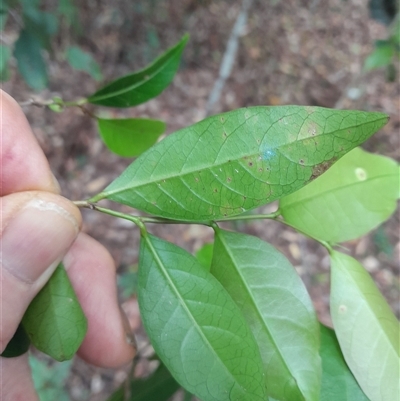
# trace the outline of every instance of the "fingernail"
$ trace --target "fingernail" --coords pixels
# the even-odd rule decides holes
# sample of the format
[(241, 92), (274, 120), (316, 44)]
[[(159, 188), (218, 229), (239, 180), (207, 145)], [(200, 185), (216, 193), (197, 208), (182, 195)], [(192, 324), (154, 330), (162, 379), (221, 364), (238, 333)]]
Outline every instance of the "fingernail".
[(55, 268), (76, 237), (79, 229), (78, 222), (68, 211), (57, 204), (39, 199), (33, 199), (20, 209), (5, 228), (2, 237), (2, 255), (3, 267), (22, 281), (33, 283), (49, 268)]
[(61, 188), (59, 183), (57, 179), (53, 173), (51, 173), (51, 177), (52, 183), (54, 187), (54, 189), (56, 193), (60, 193), (61, 192)]

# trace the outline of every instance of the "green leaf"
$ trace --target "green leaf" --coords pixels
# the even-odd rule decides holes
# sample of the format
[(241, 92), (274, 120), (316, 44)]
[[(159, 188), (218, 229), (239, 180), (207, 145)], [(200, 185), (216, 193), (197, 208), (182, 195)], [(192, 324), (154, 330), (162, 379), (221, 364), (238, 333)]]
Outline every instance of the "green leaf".
[(74, 0), (59, 0), (58, 3), (58, 7), (57, 11), (59, 15), (64, 16), (67, 23), (67, 25), (71, 26), (75, 28), (75, 30), (79, 32), (81, 29), (81, 25), (79, 19), (78, 10), (75, 4), (74, 5)]
[(18, 39), (15, 44), (14, 55), (17, 61), (19, 71), (26, 82), (33, 90), (42, 90), (47, 86), (48, 82), (47, 72), (45, 63), (41, 53), (42, 52), (40, 41), (26, 30), (22, 30)]
[(136, 294), (137, 292), (137, 266), (131, 266), (128, 271), (118, 275), (117, 278), (117, 283), (120, 290), (121, 296), (123, 299), (127, 299)]
[(368, 153), (358, 147), (346, 155), (327, 172), (310, 184), (280, 200), (280, 211), (285, 220), (296, 228), (313, 237), (333, 243), (357, 238), (365, 234), (386, 220), (396, 209), (399, 184), (399, 177), (398, 164), (392, 159), (382, 156)]
[(398, 199), (400, 199), (400, 165), (398, 165), (398, 187), (397, 185), (398, 191)]
[(385, 114), (325, 109), (317, 107), (291, 106), (264, 107), (258, 106), (233, 111), (208, 118), (169, 136), (142, 155), (99, 195), (93, 197), (91, 201), (107, 198), (161, 217), (190, 221), (203, 220), (214, 220), (236, 215), (265, 204), (297, 190), (321, 174), (339, 158), (365, 140), (386, 123), (388, 118)]
[(321, 324), (320, 326), (321, 338), (321, 346), (320, 353), (322, 361), (322, 375), (321, 392), (319, 401), (369, 401), (359, 386), (353, 375), (349, 369), (345, 361), (335, 334), (333, 330)]
[(213, 257), (213, 251), (214, 245), (211, 243), (206, 243), (197, 251), (195, 255), (197, 259), (204, 268), (208, 271), (210, 271), (212, 259)]
[(71, 67), (79, 71), (83, 71), (89, 74), (95, 80), (99, 81), (103, 78), (99, 66), (92, 56), (87, 52), (76, 46), (71, 46), (67, 48), (66, 54), (67, 60)]
[[(151, 376), (145, 379), (135, 379), (131, 381), (130, 386), (131, 396), (127, 399), (130, 401), (168, 401), (173, 394), (178, 391), (180, 387), (168, 370), (162, 363)], [(124, 390), (124, 386), (121, 386), (107, 401), (126, 401)]]
[(400, 358), (399, 323), (382, 295), (366, 270), (356, 260), (349, 256), (332, 250), (331, 257), (331, 314), (336, 334), (345, 359), (356, 379), (364, 392), (371, 401), (391, 401), (400, 399)]
[(375, 43), (375, 47), (372, 53), (366, 58), (364, 65), (364, 70), (371, 70), (386, 66), (390, 64), (393, 56), (395, 53), (395, 48), (393, 44), (390, 40), (380, 40)]
[(23, 318), (22, 323), (32, 343), (36, 348), (57, 360), (61, 361), (72, 358), (81, 344), (87, 331), (87, 322), (68, 277), (61, 262), (50, 279), (30, 304)]
[(24, 28), (30, 35), (35, 37), (39, 42), (41, 47), (50, 51), (51, 47), (51, 37), (57, 33), (58, 29), (58, 22), (57, 18), (53, 14), (46, 12), (41, 11), (37, 8), (28, 6), (24, 9), (23, 16), (24, 24)]
[(104, 142), (109, 149), (120, 156), (129, 157), (136, 157), (155, 144), (157, 139), (165, 130), (165, 123), (161, 121), (141, 118), (119, 119), (103, 119), (97, 119), (100, 134)]
[(8, 5), (3, 2), (0, 5), (0, 31), (3, 31), (7, 21), (8, 13)]
[(38, 9), (40, 5), (41, 0), (6, 0), (6, 2), (11, 3), (13, 3), (13, 6), (16, 6), (17, 3), (20, 3), (22, 5), (24, 13), (25, 11), (32, 9)]
[(116, 80), (101, 89), (92, 95), (87, 99), (89, 103), (105, 106), (122, 108), (135, 106), (145, 102), (159, 95), (171, 82), (178, 69), (182, 52), (190, 36), (184, 35), (182, 39), (175, 46), (170, 48), (150, 65), (139, 71)]
[(255, 237), (217, 229), (216, 234), (211, 272), (221, 283), (238, 305), (255, 335), (263, 362), (267, 391), (269, 395), (283, 401), (303, 400), (312, 401), (319, 401), (321, 370), (321, 363), (319, 355), (319, 324), (311, 300), (303, 283), (289, 261), (279, 252), (270, 245)]
[(8, 66), (8, 62), (11, 56), (11, 52), (9, 47), (2, 45), (0, 45), (0, 79), (1, 81), (5, 81), (9, 79), (10, 73)]
[(157, 354), (178, 382), (185, 388), (203, 401), (229, 400), (234, 401), (265, 401), (266, 397), (262, 364), (258, 348), (253, 336), (239, 309), (218, 281), (200, 265), (196, 258), (184, 250), (170, 243), (146, 234), (141, 243), (138, 286), (138, 298), (143, 324)]
[(30, 345), (30, 341), (28, 336), (26, 332), (21, 324), (19, 324), (18, 328), (4, 350), (0, 356), (2, 357), (11, 358), (19, 356), (27, 352)]
[(34, 385), (35, 389), (38, 394), (40, 401), (69, 401), (70, 399), (68, 393), (64, 387), (65, 383), (70, 371), (72, 365), (71, 361), (67, 361), (60, 363), (52, 362), (50, 366), (45, 362), (40, 360), (32, 355), (29, 355), (29, 364), (31, 368)]

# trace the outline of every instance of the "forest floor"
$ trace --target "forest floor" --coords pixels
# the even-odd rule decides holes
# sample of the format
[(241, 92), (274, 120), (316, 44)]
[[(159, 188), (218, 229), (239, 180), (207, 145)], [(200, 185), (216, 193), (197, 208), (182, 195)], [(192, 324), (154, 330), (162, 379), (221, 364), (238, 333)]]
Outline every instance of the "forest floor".
[[(384, 69), (364, 74), (363, 63), (372, 50), (374, 40), (387, 38), (387, 28), (369, 18), (366, 2), (361, 0), (297, 1), (254, 1), (249, 8), (247, 24), (239, 39), (238, 53), (232, 71), (211, 114), (246, 106), (294, 104), (381, 111), (390, 114), (390, 122), (366, 143), (364, 149), (400, 160), (400, 111), (399, 82), (387, 82)], [(96, 110), (104, 115), (123, 117), (147, 117), (165, 120), (168, 134), (205, 118), (207, 100), (215, 82), (231, 31), (241, 7), (241, 1), (176, 0), (167, 2), (116, 0), (112, 1), (86, 1), (79, 5), (79, 16), (84, 30), (77, 42), (96, 58), (107, 81), (143, 67), (189, 32), (190, 40), (184, 52), (180, 70), (170, 87), (154, 100), (135, 108), (123, 110)], [(25, 107), (24, 110), (62, 188), (63, 195), (73, 200), (84, 199), (98, 192), (122, 172), (131, 161), (111, 154), (100, 141), (94, 122), (82, 114), (79, 109), (68, 109), (60, 115), (41, 108)], [(288, 257), (306, 284), (321, 321), (329, 325), (329, 259), (325, 250), (315, 242), (276, 222), (259, 221), (250, 223), (238, 223), (226, 227), (255, 235), (271, 243)], [(366, 267), (398, 316), (399, 310), (399, 214), (394, 214), (391, 219), (365, 237), (345, 243), (344, 247)], [(84, 230), (105, 245), (114, 257), (119, 275), (134, 268), (138, 260), (139, 231), (126, 222), (84, 210)], [(95, 368), (76, 359), (68, 384), (72, 400), (102, 401), (125, 379), (129, 367), (112, 370)], [(49, 61), (50, 87), (39, 95), (45, 99), (60, 94), (64, 100), (72, 100), (93, 93), (100, 86), (84, 73), (73, 71), (56, 51), (55, 60)], [(149, 227), (151, 232), (192, 252), (213, 239), (212, 230), (198, 225), (156, 225)], [(144, 347), (147, 343), (141, 324), (135, 296), (121, 296), (122, 304), (137, 335), (139, 346)], [(17, 75), (13, 74), (10, 81), (3, 84), (3, 88), (21, 102), (31, 97), (32, 92)], [(149, 363), (143, 360), (136, 366), (136, 376), (144, 375), (150, 370)], [(61, 48), (74, 39), (65, 33), (56, 45)], [(272, 211), (276, 208), (274, 204), (265, 206), (263, 210)]]

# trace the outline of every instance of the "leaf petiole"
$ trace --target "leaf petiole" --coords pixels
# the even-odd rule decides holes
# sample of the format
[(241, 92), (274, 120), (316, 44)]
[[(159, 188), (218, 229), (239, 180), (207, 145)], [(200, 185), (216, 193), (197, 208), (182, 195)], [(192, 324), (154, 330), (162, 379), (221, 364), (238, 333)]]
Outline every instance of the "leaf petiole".
[(86, 208), (91, 210), (95, 210), (108, 215), (115, 217), (124, 219), (133, 222), (140, 229), (142, 236), (147, 236), (147, 231), (143, 223), (139, 217), (124, 213), (113, 210), (99, 206), (87, 201), (74, 201), (73, 203), (80, 208)]
[(316, 241), (326, 248), (329, 253), (331, 253), (332, 249), (331, 245), (327, 242), (319, 239), (308, 234), (302, 231), (297, 227), (280, 218), (281, 212), (278, 208), (278, 210), (272, 213), (268, 214), (257, 214), (251, 215), (235, 216), (217, 220), (215, 221), (216, 223), (221, 222), (231, 221), (246, 220), (260, 220), (267, 219), (276, 221), (294, 229), (301, 234), (312, 239)]

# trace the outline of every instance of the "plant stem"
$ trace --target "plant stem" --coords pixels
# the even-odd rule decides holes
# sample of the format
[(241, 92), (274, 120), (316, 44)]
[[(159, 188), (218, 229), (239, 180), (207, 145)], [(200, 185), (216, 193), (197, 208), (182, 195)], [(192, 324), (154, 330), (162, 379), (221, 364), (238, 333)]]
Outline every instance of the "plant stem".
[(78, 100), (66, 102), (61, 99), (57, 98), (42, 100), (44, 99), (36, 98), (33, 97), (23, 102), (19, 102), (20, 107), (27, 106), (31, 106), (31, 105), (39, 107), (47, 107), (53, 105), (58, 105), (61, 107), (81, 107), (85, 104), (87, 103), (87, 99), (83, 98)]
[(91, 118), (95, 119), (95, 120), (99, 118), (95, 115), (85, 107), (82, 105), (77, 105), (81, 110), (83, 113), (84, 114), (90, 117)]
[(87, 103), (88, 103), (86, 98), (82, 98), (74, 101), (64, 102), (61, 104), (66, 107), (76, 107), (74, 106), (80, 107)]
[(133, 222), (137, 226), (138, 226), (143, 236), (146, 236), (147, 231), (140, 217), (135, 216), (127, 214), (106, 208), (96, 205), (87, 201), (75, 201), (74, 204), (78, 207), (83, 208), (87, 208), (91, 210), (95, 210), (108, 215), (115, 217), (124, 219)]
[(19, 102), (20, 107), (28, 106), (45, 107), (50, 105), (54, 103), (54, 102), (52, 99), (48, 100), (44, 100), (37, 98), (33, 98), (33, 97), (23, 102)]
[(158, 217), (141, 217), (119, 212), (98, 206), (92, 203), (93, 197), (87, 201), (75, 201), (74, 203), (77, 207), (95, 210), (116, 217), (122, 218), (130, 221), (137, 225), (140, 228), (142, 236), (146, 236), (147, 232), (144, 223), (165, 224), (195, 224), (204, 225), (215, 229), (218, 228), (217, 222), (218, 223), (230, 221), (251, 220), (263, 220), (267, 219), (276, 221), (294, 229), (301, 234), (316, 241), (326, 248), (330, 254), (332, 251), (332, 246), (327, 242), (314, 237), (304, 232), (298, 228), (280, 218), (281, 214), (279, 209), (273, 213), (267, 214), (241, 215), (229, 217), (213, 221), (195, 221), (175, 220)]

